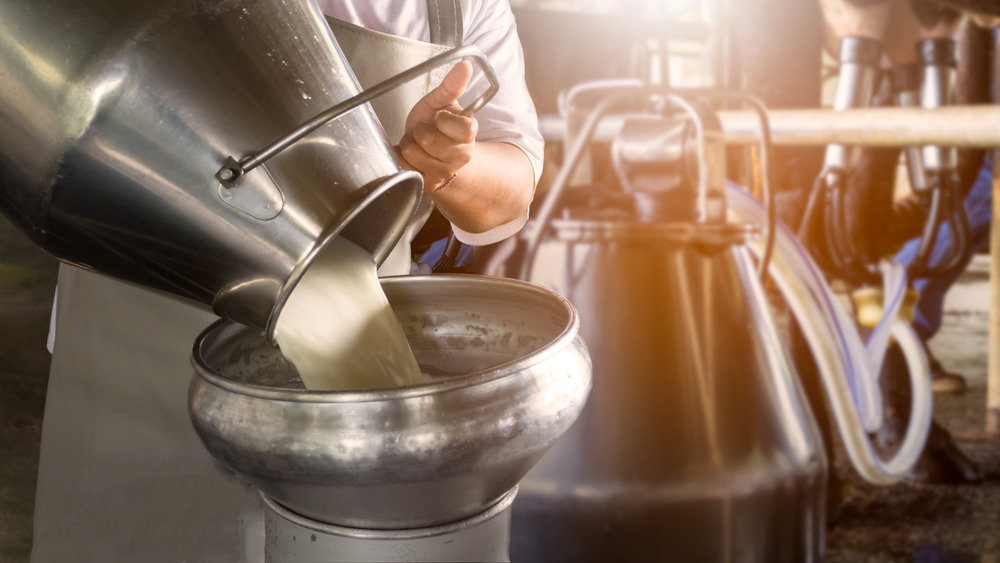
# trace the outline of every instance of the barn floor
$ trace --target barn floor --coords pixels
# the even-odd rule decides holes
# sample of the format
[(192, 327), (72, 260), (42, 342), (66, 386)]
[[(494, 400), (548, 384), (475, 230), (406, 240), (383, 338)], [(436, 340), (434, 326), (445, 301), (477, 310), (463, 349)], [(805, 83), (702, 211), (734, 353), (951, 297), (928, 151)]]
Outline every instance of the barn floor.
[(979, 465), (985, 476), (984, 483), (972, 485), (937, 485), (903, 483), (887, 488), (876, 487), (860, 481), (844, 458), (836, 461), (837, 470), (845, 479), (843, 508), (829, 528), (826, 561), (831, 563), (912, 561), (922, 563), (1000, 563), (1000, 438), (984, 436), (988, 339), (986, 334), (989, 302), (988, 255), (979, 255), (946, 300), (944, 324), (941, 331), (930, 343), (933, 352), (947, 368), (966, 376), (970, 388), (961, 395), (937, 394), (934, 399), (936, 419), (952, 432), (959, 447)]

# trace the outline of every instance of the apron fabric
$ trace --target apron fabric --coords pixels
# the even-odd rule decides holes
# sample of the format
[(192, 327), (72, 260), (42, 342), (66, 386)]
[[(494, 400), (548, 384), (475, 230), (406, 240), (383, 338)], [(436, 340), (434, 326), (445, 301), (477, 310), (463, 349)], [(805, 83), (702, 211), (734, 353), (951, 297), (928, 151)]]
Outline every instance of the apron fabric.
[[(187, 392), (191, 376), (190, 353), (195, 337), (217, 318), (213, 314), (169, 297), (71, 266), (60, 266), (56, 333), (46, 401), (35, 507), (33, 563), (77, 561), (124, 562), (258, 562), (264, 560), (263, 506), (256, 492), (247, 482), (216, 464), (197, 437), (187, 414)], [(447, 49), (441, 46), (386, 35), (334, 20), (330, 25), (364, 88)], [(373, 104), (392, 142), (399, 141), (406, 115), (416, 100), (441, 80), (446, 68), (423, 80), (417, 79), (392, 95)], [(379, 274), (409, 273), (409, 242), (423, 221), (418, 216)], [(429, 197), (418, 212), (425, 220), (430, 211)]]
[[(378, 32), (335, 19), (326, 18), (332, 29), (361, 86), (369, 87), (449, 49), (448, 46), (431, 44)], [(452, 64), (436, 69), (424, 77), (417, 78), (374, 100), (372, 105), (391, 143), (396, 145), (402, 137), (406, 118), (413, 105), (441, 81)], [(412, 261), (410, 243), (425, 223), (434, 209), (430, 197), (423, 197), (403, 236), (379, 268), (378, 273), (382, 276), (410, 274)]]

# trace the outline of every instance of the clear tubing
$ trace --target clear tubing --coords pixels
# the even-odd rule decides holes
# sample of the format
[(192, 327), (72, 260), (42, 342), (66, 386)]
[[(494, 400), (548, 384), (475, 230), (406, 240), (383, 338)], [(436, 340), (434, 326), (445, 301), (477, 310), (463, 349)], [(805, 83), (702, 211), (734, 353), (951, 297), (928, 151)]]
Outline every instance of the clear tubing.
[[(786, 297), (793, 312), (800, 323), (815, 354), (818, 346), (831, 347), (840, 373), (845, 374), (853, 402), (857, 407), (863, 427), (871, 433), (880, 427), (884, 417), (876, 373), (870, 375), (867, 362), (868, 354), (849, 315), (839, 304), (837, 297), (829, 287), (822, 272), (801, 246), (795, 236), (782, 225), (776, 233), (775, 252), (781, 255), (781, 268), (771, 268), (770, 272)], [(747, 192), (730, 183), (727, 187), (727, 201), (729, 208), (741, 221), (756, 222), (763, 218), (764, 210), (761, 204)], [(760, 252), (760, 242), (751, 242), (750, 248), (756, 255)], [(820, 331), (810, 339), (807, 322)], [(819, 342), (820, 335), (825, 335), (823, 342)], [(789, 285), (798, 282), (796, 287)]]
[[(896, 482), (906, 474), (921, 454), (931, 422), (932, 406), (928, 360), (912, 328), (904, 321), (883, 319), (880, 323), (883, 335), (887, 326), (901, 347), (908, 366), (912, 389), (911, 415), (906, 435), (900, 448), (892, 459), (883, 462), (874, 449), (866, 433), (882, 425), (883, 408), (877, 385), (878, 372), (872, 370), (876, 363), (869, 358), (877, 358), (880, 367), (887, 336), (878, 336), (883, 342), (880, 353), (875, 353), (879, 343), (870, 341), (872, 355), (864, 346), (853, 322), (825, 281), (824, 276), (788, 228), (781, 224), (776, 234), (775, 253), (768, 270), (787, 300), (814, 355), (839, 430), (849, 457), (860, 476), (875, 484), (888, 485)], [(765, 218), (763, 206), (747, 192), (731, 184), (727, 188), (728, 208), (743, 221), (758, 222)], [(900, 297), (897, 278), (886, 293), (890, 303)], [(748, 246), (759, 257), (763, 242), (755, 241)]]
[(907, 286), (906, 267), (901, 264), (883, 261), (879, 265), (883, 278), (883, 315), (870, 336), (866, 345), (867, 359), (869, 375), (873, 375), (877, 378), (880, 373), (891, 335), (891, 328), (897, 317), (906, 293)]

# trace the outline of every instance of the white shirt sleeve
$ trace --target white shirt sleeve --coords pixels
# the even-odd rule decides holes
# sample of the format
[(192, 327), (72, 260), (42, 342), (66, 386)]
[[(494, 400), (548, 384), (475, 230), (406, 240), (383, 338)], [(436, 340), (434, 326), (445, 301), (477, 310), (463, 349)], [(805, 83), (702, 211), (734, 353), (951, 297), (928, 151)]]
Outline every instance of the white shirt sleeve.
[[(532, 165), (535, 186), (541, 174), (544, 142), (539, 131), (536, 110), (526, 87), (524, 58), (513, 14), (507, 0), (463, 0), (465, 31), (465, 44), (475, 45), (481, 49), (499, 77), (500, 87), (493, 99), (475, 114), (480, 126), (477, 141), (507, 142), (522, 150)], [(456, 236), (461, 242), (477, 246), (498, 242), (518, 232), (528, 220), (526, 211), (523, 216), (483, 233), (469, 233), (452, 226)], [(488, 83), (482, 73), (474, 72), (468, 92), (460, 101), (463, 105), (472, 101), (487, 88)]]
[[(524, 58), (513, 15), (508, 0), (461, 0), (464, 29), (464, 45), (476, 45), (482, 50), (499, 78), (500, 88), (491, 101), (476, 113), (479, 129), (478, 141), (507, 142), (521, 149), (531, 164), (536, 185), (542, 170), (544, 143), (538, 125), (537, 114), (526, 85)], [(378, 31), (425, 42), (429, 41), (426, 2), (422, 0), (399, 2), (371, 0), (318, 0), (318, 5), (326, 15)], [(526, 215), (484, 233), (467, 233), (453, 226), (458, 239), (465, 243), (478, 246), (498, 242), (518, 232), (529, 219)], [(481, 72), (474, 72), (468, 91), (459, 104), (466, 105), (481, 95), (489, 85)]]

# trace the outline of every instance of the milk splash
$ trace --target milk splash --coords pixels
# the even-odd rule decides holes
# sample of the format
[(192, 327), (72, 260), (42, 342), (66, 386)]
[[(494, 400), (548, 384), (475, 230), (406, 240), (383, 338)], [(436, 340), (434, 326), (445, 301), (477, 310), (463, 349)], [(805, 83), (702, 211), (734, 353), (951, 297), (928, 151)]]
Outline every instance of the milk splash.
[(428, 380), (422, 373), (378, 280), (376, 264), (369, 252), (338, 236), (316, 259), (292, 291), (277, 320), (276, 340), (286, 358), (295, 365), (306, 388), (312, 390), (352, 390), (386, 388), (424, 383)]

